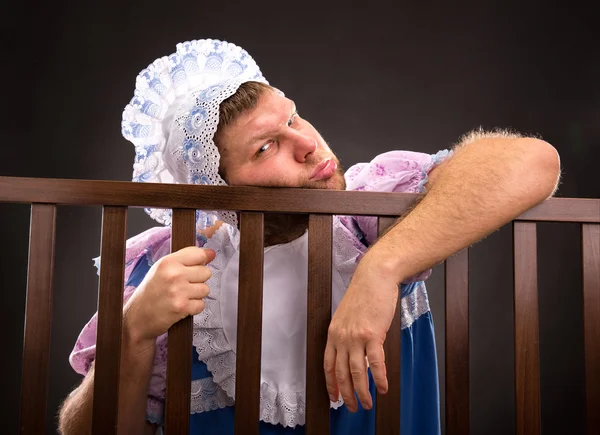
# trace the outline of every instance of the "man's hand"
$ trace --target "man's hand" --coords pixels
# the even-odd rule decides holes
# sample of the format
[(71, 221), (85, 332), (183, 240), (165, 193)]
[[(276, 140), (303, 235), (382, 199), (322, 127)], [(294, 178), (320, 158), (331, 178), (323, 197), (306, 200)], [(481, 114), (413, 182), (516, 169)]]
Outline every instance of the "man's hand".
[(124, 318), (127, 327), (134, 340), (143, 341), (153, 340), (166, 332), (173, 324), (187, 316), (198, 314), (204, 309), (205, 305), (202, 299), (209, 294), (209, 287), (205, 283), (211, 276), (210, 269), (205, 265), (214, 259), (216, 253), (212, 250), (195, 247), (187, 247), (162, 258), (153, 265), (142, 282), (124, 307)]
[(382, 269), (381, 264), (371, 250), (363, 257), (356, 270), (351, 282), (332, 319), (329, 329), (324, 361), (324, 366), (327, 388), (331, 401), (337, 401), (340, 393), (348, 409), (352, 412), (356, 412), (358, 407), (354, 393), (355, 390), (364, 409), (371, 409), (373, 404), (369, 389), (367, 366), (367, 359), (377, 388), (380, 393), (386, 393), (388, 388), (383, 344), (394, 315), (398, 294), (398, 285), (396, 280)]

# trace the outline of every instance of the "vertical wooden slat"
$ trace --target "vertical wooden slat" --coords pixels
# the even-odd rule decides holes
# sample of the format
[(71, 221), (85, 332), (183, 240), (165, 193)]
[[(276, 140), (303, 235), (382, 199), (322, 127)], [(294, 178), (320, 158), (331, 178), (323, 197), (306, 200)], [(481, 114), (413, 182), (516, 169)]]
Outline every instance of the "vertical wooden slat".
[[(167, 374), (167, 391), (165, 411), (165, 432), (171, 435), (189, 435), (191, 384), (192, 348), (192, 332), (193, 328), (192, 317), (188, 316), (170, 327), (168, 333)], [(183, 248), (195, 245), (196, 237), (195, 209), (172, 209), (172, 227), (171, 252), (175, 252)]]
[(326, 388), (324, 369), (324, 354), (327, 341), (328, 328), (331, 320), (332, 256), (332, 215), (315, 215), (311, 214), (309, 219), (308, 254), (309, 252), (308, 269), (307, 330), (306, 398), (306, 435), (320, 435), (329, 433), (330, 419), (330, 403)]
[[(400, 435), (400, 399), (401, 377), (401, 291), (399, 287), (398, 298), (394, 317), (384, 343), (385, 362), (387, 371), (388, 389), (387, 394), (383, 395), (378, 393), (375, 404), (376, 420), (376, 435)], [(380, 236), (395, 222), (395, 218), (388, 218), (380, 217), (378, 220), (378, 232)]]
[(468, 280), (468, 248), (466, 248), (446, 260), (445, 267), (446, 341), (445, 345), (446, 353), (445, 360), (446, 364), (446, 434), (451, 435), (469, 435), (469, 411), (470, 407), (469, 392), (469, 311), (468, 291), (469, 287)]
[(261, 347), (262, 339), (263, 267), (264, 247), (264, 215), (260, 213), (241, 213), (240, 220), (240, 261), (239, 281), (236, 368), (236, 399), (234, 426), (236, 434), (259, 435), (259, 429)]
[(122, 321), (126, 227), (127, 208), (120, 206), (104, 206), (103, 211), (101, 242), (101, 258), (98, 303), (97, 347), (95, 368), (92, 433), (96, 435), (105, 435), (116, 434), (118, 414), (118, 398)]
[(588, 435), (596, 435), (600, 433), (600, 224), (582, 224), (582, 233), (583, 283), (585, 357), (586, 413), (586, 431)]
[(537, 253), (536, 224), (531, 222), (514, 222), (514, 279), (515, 339), (515, 377), (516, 387), (515, 391), (516, 419), (517, 435), (532, 435), (540, 433), (540, 394), (539, 349), (538, 303), (537, 282)]
[(32, 204), (31, 212), (27, 288), (23, 351), (20, 420), (20, 435), (34, 435), (45, 433), (46, 410), (52, 309), (52, 295), (54, 260), (55, 238), (56, 206), (52, 205)]

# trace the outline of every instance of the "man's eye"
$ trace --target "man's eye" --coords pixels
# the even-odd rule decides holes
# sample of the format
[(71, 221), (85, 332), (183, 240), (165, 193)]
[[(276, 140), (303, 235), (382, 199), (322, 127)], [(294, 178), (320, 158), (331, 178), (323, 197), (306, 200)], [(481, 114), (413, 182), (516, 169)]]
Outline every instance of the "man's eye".
[(271, 145), (271, 142), (264, 144), (257, 152), (257, 154), (259, 154), (263, 153), (268, 150)]
[(289, 128), (294, 123), (297, 117), (297, 113), (296, 113), (288, 120), (287, 125)]

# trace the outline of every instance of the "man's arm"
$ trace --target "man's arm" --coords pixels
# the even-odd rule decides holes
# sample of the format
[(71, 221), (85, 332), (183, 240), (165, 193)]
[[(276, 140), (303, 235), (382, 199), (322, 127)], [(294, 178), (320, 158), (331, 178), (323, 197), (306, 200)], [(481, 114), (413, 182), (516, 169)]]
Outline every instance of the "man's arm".
[[(181, 319), (201, 313), (205, 306), (203, 299), (210, 293), (206, 282), (211, 276), (210, 269), (206, 265), (216, 256), (215, 251), (192, 246), (181, 249), (158, 260), (150, 269), (142, 281), (125, 305), (123, 311), (123, 336), (119, 384), (118, 425), (117, 433), (121, 435), (140, 434), (152, 435), (157, 428), (146, 422), (145, 415), (148, 388), (154, 360), (156, 338), (166, 333), (171, 326)], [(62, 435), (82, 435), (91, 433), (93, 401), (94, 368), (92, 368), (80, 386), (72, 392), (63, 405), (59, 417), (59, 427)]]
[[(118, 422), (118, 434), (134, 434), (155, 435), (156, 427), (145, 420), (146, 399), (155, 351), (155, 340), (140, 340), (131, 330), (127, 321), (127, 312), (125, 309), (123, 340), (120, 371)], [(63, 435), (69, 435), (73, 434), (82, 435), (91, 433), (91, 426), (93, 402), (93, 392), (95, 368), (93, 365), (79, 387), (72, 392), (62, 405), (59, 416), (59, 432)]]
[(379, 392), (387, 392), (387, 383), (382, 345), (393, 316), (398, 294), (397, 285), (403, 280), (435, 265), (462, 249), (478, 241), (553, 194), (559, 178), (560, 164), (556, 150), (546, 142), (537, 139), (491, 134), (464, 141), (456, 147), (454, 155), (431, 172), (427, 186), (427, 193), (419, 204), (373, 245), (360, 262), (347, 291), (332, 319), (325, 356), (325, 368), (328, 392), (333, 400), (340, 392), (350, 410), (356, 410), (355, 389), (364, 407), (370, 408), (372, 403), (368, 388), (366, 355)]
[(468, 143), (461, 143), (455, 150), (455, 155), (430, 173), (425, 197), (413, 210), (373, 246), (370, 253), (384, 271), (400, 281), (431, 267), (464, 248), (480, 240), (521, 214), (554, 194), (559, 179), (560, 163), (556, 150), (546, 142), (532, 138), (505, 137), (490, 135)]

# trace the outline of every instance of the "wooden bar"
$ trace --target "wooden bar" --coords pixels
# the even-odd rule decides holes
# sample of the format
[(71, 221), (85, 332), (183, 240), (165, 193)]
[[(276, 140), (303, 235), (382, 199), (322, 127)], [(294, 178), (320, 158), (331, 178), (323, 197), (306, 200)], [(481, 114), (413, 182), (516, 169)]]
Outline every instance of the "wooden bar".
[(98, 317), (97, 340), (94, 385), (92, 435), (108, 435), (117, 433), (119, 376), (120, 366), (124, 278), (124, 269), (126, 230), (127, 207), (104, 206), (103, 211), (101, 242), (101, 258), (98, 301)]
[(240, 268), (239, 277), (237, 338), (236, 367), (236, 386), (235, 393), (236, 399), (234, 424), (235, 434), (259, 435), (260, 382), (262, 328), (264, 233), (264, 215), (260, 213), (241, 213), (240, 220), (240, 264), (245, 266)]
[[(340, 191), (314, 189), (266, 188), (239, 186), (208, 186), (160, 183), (136, 183), (130, 182), (17, 177), (0, 177), (0, 202), (23, 203), (42, 203), (84, 205), (101, 205), (162, 208), (177, 208), (292, 213), (305, 213), (394, 216), (401, 215), (423, 195), (404, 193)], [(600, 223), (600, 199), (572, 198), (550, 198), (520, 216), (515, 220)]]
[[(192, 317), (188, 316), (170, 327), (168, 334), (167, 375), (167, 398), (165, 408), (165, 432), (171, 435), (189, 435), (191, 385), (192, 355), (192, 336), (193, 326)], [(196, 241), (195, 209), (172, 209), (172, 227), (171, 252), (175, 252), (186, 247), (195, 245)]]
[(446, 434), (451, 435), (468, 435), (470, 430), (469, 367), (469, 308), (468, 249), (467, 247), (445, 261), (445, 271), (446, 339), (445, 347), (446, 393), (445, 405), (446, 409)]
[(32, 204), (31, 212), (28, 269), (22, 368), (20, 421), (20, 435), (35, 435), (45, 433), (46, 411), (46, 405), (48, 386), (49, 359), (51, 336), (52, 300), (55, 242), (56, 212), (56, 206), (47, 204)]
[(600, 199), (574, 198), (551, 198), (546, 200), (529, 210), (525, 212), (514, 220), (539, 221), (570, 222), (577, 222), (600, 223)]
[(532, 435), (540, 433), (540, 384), (539, 361), (538, 291), (537, 286), (537, 253), (536, 224), (528, 222), (514, 222), (514, 279), (515, 339), (515, 377), (516, 387), (515, 391), (516, 421), (517, 435)]
[[(375, 408), (375, 427), (377, 435), (400, 435), (400, 412), (401, 366), (401, 290), (399, 286), (398, 293), (398, 298), (395, 313), (384, 343), (384, 349), (386, 369), (388, 384), (388, 392), (385, 394), (376, 393)], [(396, 219), (379, 217), (378, 222), (378, 235), (383, 235), (388, 228), (392, 226)]]
[(160, 183), (141, 183), (112, 181), (44, 179), (13, 177), (0, 177), (0, 202), (33, 202), (80, 205), (120, 205), (134, 207), (177, 208), (221, 210), (237, 210), (243, 212), (316, 213), (327, 214), (368, 215), (374, 214), (395, 216), (399, 215), (423, 195), (398, 193), (339, 191), (316, 189), (288, 188), (269, 188), (242, 186), (219, 186)]
[(324, 353), (327, 342), (328, 328), (331, 321), (332, 289), (332, 216), (311, 214), (309, 218), (309, 231), (308, 248), (309, 252), (308, 273), (307, 330), (306, 399), (306, 435), (321, 435), (329, 433), (330, 425), (330, 401), (327, 393), (324, 370)]
[(582, 239), (583, 279), (584, 321), (586, 400), (586, 434), (591, 435), (596, 435), (600, 433), (600, 224), (582, 224)]

